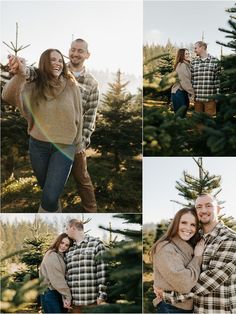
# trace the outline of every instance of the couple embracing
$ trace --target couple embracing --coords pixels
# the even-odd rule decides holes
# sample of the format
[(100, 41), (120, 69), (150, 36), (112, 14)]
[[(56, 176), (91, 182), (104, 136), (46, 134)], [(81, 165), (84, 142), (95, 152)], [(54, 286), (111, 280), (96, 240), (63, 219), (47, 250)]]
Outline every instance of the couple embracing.
[(83, 313), (85, 308), (89, 306), (101, 304), (106, 298), (106, 265), (102, 258), (105, 248), (104, 244), (97, 238), (91, 237), (84, 233), (83, 223), (76, 219), (71, 219), (68, 224), (65, 233), (60, 234), (47, 251), (40, 266), (39, 275), (46, 289), (41, 296), (41, 302), (43, 313), (64, 313), (68, 312), (77, 313)]
[(175, 114), (181, 107), (183, 111), (181, 115), (185, 116), (189, 107), (190, 99), (194, 100), (194, 108), (195, 112), (204, 112), (211, 116), (216, 115), (216, 101), (210, 98), (219, 92), (220, 81), (219, 80), (220, 68), (218, 59), (207, 53), (207, 44), (202, 41), (197, 41), (193, 47), (197, 57), (191, 61), (190, 52), (185, 47), (178, 50), (174, 67), (174, 70), (177, 75), (177, 82), (172, 86), (171, 93), (171, 98)]
[(154, 290), (156, 297), (153, 302), (158, 313), (188, 313), (217, 314), (236, 313), (236, 233), (221, 222), (218, 216), (220, 208), (215, 198), (209, 194), (203, 194), (198, 196), (195, 202), (195, 208), (184, 208), (178, 211), (175, 216), (165, 235), (156, 242), (153, 246), (151, 252), (153, 262), (154, 278)]

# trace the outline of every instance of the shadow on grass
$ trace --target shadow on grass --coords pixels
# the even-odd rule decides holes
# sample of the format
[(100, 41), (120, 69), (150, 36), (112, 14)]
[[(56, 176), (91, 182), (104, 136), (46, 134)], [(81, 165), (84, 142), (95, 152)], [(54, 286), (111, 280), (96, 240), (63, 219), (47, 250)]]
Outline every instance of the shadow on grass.
[[(98, 212), (141, 212), (142, 194), (142, 163), (141, 158), (128, 158), (122, 161), (119, 166), (119, 172), (115, 169), (112, 155), (104, 157), (95, 155), (88, 158), (88, 169), (94, 185), (98, 208)], [(36, 179), (33, 175), (28, 160), (18, 168), (14, 176), (2, 183), (2, 199), (1, 212), (28, 213), (32, 213), (37, 212), (40, 201), (41, 191), (37, 183)], [(63, 212), (67, 213), (79, 212), (83, 212), (80, 205), (81, 201), (78, 195), (76, 185), (71, 175), (61, 198), (63, 208)]]

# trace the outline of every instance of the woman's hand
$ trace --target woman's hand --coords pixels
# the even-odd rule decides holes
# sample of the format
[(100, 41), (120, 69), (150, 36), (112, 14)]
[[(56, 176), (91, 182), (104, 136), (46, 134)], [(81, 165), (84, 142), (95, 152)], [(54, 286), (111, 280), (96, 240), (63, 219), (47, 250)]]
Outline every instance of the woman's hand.
[(204, 239), (201, 239), (197, 244), (195, 247), (194, 252), (194, 256), (202, 256), (205, 248), (205, 243)]
[(154, 292), (156, 295), (156, 300), (155, 300), (157, 304), (160, 303), (163, 299), (163, 290), (161, 288), (157, 287), (156, 288), (153, 284)]
[(72, 309), (71, 305), (71, 301), (67, 300), (68, 299), (63, 299), (63, 304), (64, 308), (68, 309)]
[(21, 58), (13, 55), (9, 55), (8, 58), (8, 62), (10, 70), (9, 72), (13, 74), (17, 74), (19, 73), (25, 75), (26, 75), (26, 63), (24, 58)]

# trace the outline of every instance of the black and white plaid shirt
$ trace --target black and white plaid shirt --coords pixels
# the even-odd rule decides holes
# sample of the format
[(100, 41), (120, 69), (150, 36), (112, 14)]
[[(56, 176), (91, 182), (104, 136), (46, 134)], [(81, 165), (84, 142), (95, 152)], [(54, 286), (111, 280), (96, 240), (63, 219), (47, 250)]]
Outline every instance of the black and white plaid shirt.
[(79, 83), (82, 97), (83, 118), (82, 141), (82, 146), (85, 150), (90, 144), (90, 138), (92, 134), (95, 129), (96, 116), (99, 102), (99, 89), (97, 80), (94, 77), (85, 67), (83, 69), (78, 76), (71, 70), (69, 62), (67, 66), (74, 76), (78, 83)]
[(219, 222), (211, 233), (204, 235), (206, 243), (206, 248), (203, 254), (202, 270), (199, 277), (197, 284), (189, 294), (180, 294), (176, 292), (164, 292), (164, 299), (172, 303), (175, 302), (179, 302), (188, 298), (194, 298), (194, 313), (207, 314), (223, 314), (236, 313), (236, 233)]
[(219, 93), (220, 81), (219, 77), (220, 71), (220, 67), (218, 59), (208, 54), (207, 58), (203, 59), (199, 57), (195, 58), (191, 63), (191, 79), (195, 94), (195, 100), (204, 102), (210, 100), (208, 97)]
[(97, 238), (91, 237), (86, 235), (83, 241), (78, 244), (75, 242), (73, 246), (69, 250), (65, 257), (66, 266), (67, 270), (67, 283), (71, 290), (71, 291), (74, 306), (94, 304), (96, 302), (97, 298), (104, 299), (106, 298), (106, 265), (101, 257), (105, 250), (104, 244)]

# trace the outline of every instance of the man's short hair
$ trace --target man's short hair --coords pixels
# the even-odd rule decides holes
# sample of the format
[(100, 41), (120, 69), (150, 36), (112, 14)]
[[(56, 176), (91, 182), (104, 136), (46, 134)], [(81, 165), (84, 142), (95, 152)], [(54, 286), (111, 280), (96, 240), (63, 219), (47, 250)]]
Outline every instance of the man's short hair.
[(207, 49), (207, 43), (206, 43), (202, 41), (198, 41), (194, 44), (200, 46), (200, 47), (204, 47), (206, 51)]
[(74, 40), (73, 39), (72, 43), (75, 42), (81, 42), (85, 44), (87, 52), (89, 52), (88, 48), (88, 44), (87, 41), (83, 40), (85, 39), (78, 38)]
[(77, 219), (70, 219), (68, 223), (70, 227), (72, 226), (77, 227), (75, 228), (80, 231), (82, 230), (83, 232), (84, 228), (83, 222)]
[(214, 196), (209, 193), (202, 193), (198, 195), (195, 201), (196, 203), (197, 198), (206, 196), (210, 196), (213, 200), (214, 201), (218, 204), (218, 202), (215, 196)]

